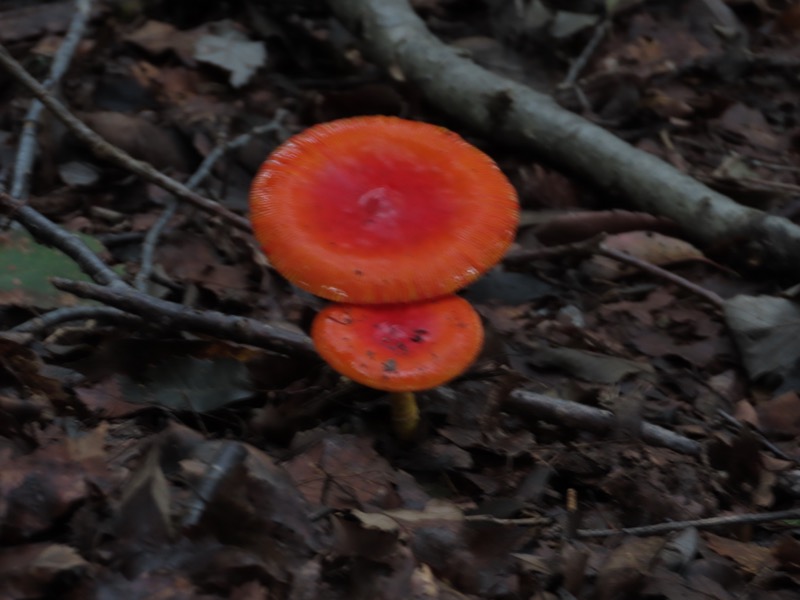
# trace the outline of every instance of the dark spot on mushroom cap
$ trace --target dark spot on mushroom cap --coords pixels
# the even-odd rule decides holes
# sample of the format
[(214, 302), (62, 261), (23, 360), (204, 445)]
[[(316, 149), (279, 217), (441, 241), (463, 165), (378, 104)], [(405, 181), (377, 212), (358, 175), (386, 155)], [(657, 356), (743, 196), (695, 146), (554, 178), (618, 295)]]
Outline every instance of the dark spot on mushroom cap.
[(416, 343), (420, 343), (424, 342), (428, 333), (427, 329), (415, 329), (409, 341)]
[(328, 317), (339, 323), (344, 325), (348, 325), (352, 324), (352, 318), (347, 314), (338, 314), (340, 315)]

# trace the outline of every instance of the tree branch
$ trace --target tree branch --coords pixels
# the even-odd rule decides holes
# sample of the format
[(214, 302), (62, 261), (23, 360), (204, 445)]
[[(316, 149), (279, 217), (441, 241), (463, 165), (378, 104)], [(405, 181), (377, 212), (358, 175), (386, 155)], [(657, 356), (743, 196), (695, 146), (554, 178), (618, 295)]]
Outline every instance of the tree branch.
[(632, 266), (645, 272), (673, 283), (704, 299), (709, 302), (718, 309), (722, 309), (724, 301), (719, 295), (714, 292), (694, 283), (659, 266), (613, 248), (609, 248), (601, 242), (598, 248), (598, 254)]
[(98, 283), (115, 287), (128, 287), (123, 279), (109, 267), (87, 246), (76, 236), (66, 231), (31, 207), (15, 200), (5, 193), (0, 191), (0, 209), (4, 209), (8, 216), (22, 225), (39, 242), (45, 245), (55, 247), (74, 260), (83, 271)]
[(83, 298), (89, 298), (141, 317), (154, 324), (198, 333), (296, 355), (316, 355), (312, 342), (303, 332), (280, 325), (271, 324), (244, 317), (229, 315), (215, 311), (201, 311), (150, 296), (129, 287), (113, 289), (85, 282), (80, 282), (56, 277), (52, 279), (53, 285), (57, 288)]
[(636, 535), (645, 536), (687, 529), (691, 527), (705, 528), (785, 520), (796, 520), (800, 518), (800, 509), (726, 516), (692, 520), (660, 523), (647, 526), (617, 529), (591, 529), (578, 530), (576, 533), (578, 538), (603, 537), (608, 537), (616, 535)]
[(115, 323), (123, 323), (130, 326), (141, 327), (147, 325), (144, 320), (136, 316), (108, 306), (72, 306), (53, 310), (13, 327), (10, 331), (20, 333), (38, 334), (59, 324), (73, 321), (98, 320), (111, 321)]
[[(611, 412), (570, 401), (523, 390), (514, 390), (504, 402), (505, 408), (534, 418), (599, 433), (611, 433), (617, 424), (617, 417)], [(688, 455), (699, 455), (701, 448), (700, 443), (658, 426), (646, 422), (641, 424), (640, 434), (643, 441), (653, 445), (664, 447)]]

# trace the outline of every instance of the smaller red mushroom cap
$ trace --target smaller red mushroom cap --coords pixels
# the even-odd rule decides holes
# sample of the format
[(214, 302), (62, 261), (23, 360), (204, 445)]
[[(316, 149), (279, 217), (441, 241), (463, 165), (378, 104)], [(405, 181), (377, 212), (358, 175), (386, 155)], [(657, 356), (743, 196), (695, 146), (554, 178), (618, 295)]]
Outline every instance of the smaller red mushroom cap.
[(332, 300), (353, 303), (390, 303), (415, 301), (449, 294), (472, 282), (499, 261), (515, 237), (519, 212), (516, 191), (491, 158), (452, 132), (439, 126), (392, 117), (371, 116), (344, 119), (314, 126), (284, 142), (262, 165), (250, 189), (252, 229), (273, 266), (290, 281), (313, 294)]
[(395, 392), (408, 392), (429, 389), (445, 383), (463, 373), (476, 358), (483, 344), (484, 332), (479, 316), (468, 302), (459, 297), (451, 295), (424, 302), (404, 304), (370, 305), (332, 304), (320, 311), (313, 322), (311, 335), (318, 352), (335, 370), (355, 381), (376, 389)]

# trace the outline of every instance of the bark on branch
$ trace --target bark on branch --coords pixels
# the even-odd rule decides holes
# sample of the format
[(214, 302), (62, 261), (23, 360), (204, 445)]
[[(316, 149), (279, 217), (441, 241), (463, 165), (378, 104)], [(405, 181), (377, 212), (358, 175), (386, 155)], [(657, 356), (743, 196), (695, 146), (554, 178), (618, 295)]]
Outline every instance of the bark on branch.
[(294, 355), (315, 356), (315, 351), (310, 338), (300, 331), (277, 324), (266, 323), (245, 317), (230, 315), (211, 310), (201, 311), (154, 297), (138, 291), (129, 286), (114, 289), (94, 284), (55, 277), (51, 280), (55, 287), (80, 297), (92, 299), (145, 319), (152, 324), (211, 336), (279, 351)]
[[(511, 392), (504, 405), (507, 410), (538, 419), (584, 430), (610, 434), (618, 423), (616, 416), (609, 411), (529, 391), (519, 389)], [(644, 422), (638, 432), (644, 442), (657, 446), (665, 447), (680, 453), (696, 456), (701, 453), (701, 446), (698, 442), (656, 425)]]
[(695, 240), (708, 245), (721, 245), (745, 240), (759, 245), (770, 266), (800, 276), (800, 227), (785, 219), (740, 205), (675, 169), (655, 156), (636, 149), (607, 131), (560, 107), (549, 97), (487, 71), (461, 56), (430, 33), (406, 0), (328, 0), (333, 11), (354, 34), (364, 41), (371, 56), (385, 67), (400, 71), (406, 79), (418, 85), (429, 101), (487, 136), (528, 147), (565, 169), (610, 193), (619, 193), (639, 209), (672, 218)]

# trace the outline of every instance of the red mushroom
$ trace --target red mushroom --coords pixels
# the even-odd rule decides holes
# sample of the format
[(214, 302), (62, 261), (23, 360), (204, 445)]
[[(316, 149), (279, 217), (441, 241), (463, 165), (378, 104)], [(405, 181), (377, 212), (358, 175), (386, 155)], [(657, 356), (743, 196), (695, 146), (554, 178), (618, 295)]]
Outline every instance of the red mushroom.
[(513, 239), (520, 214), (515, 190), (490, 158), (454, 133), (434, 125), (392, 117), (372, 116), (346, 119), (314, 126), (288, 140), (271, 154), (258, 172), (250, 192), (251, 217), (254, 232), (273, 266), (288, 279), (305, 290), (328, 299), (353, 303), (391, 303), (415, 301), (449, 294), (473, 281), (499, 261)]
[(376, 389), (391, 392), (393, 424), (398, 437), (408, 439), (416, 430), (419, 417), (413, 392), (433, 388), (458, 376), (475, 360), (482, 346), (484, 334), (480, 318), (468, 302), (457, 296), (451, 295), (432, 300), (405, 304), (370, 305), (332, 304), (320, 311), (313, 322), (311, 335), (318, 352), (335, 370), (355, 381)]

